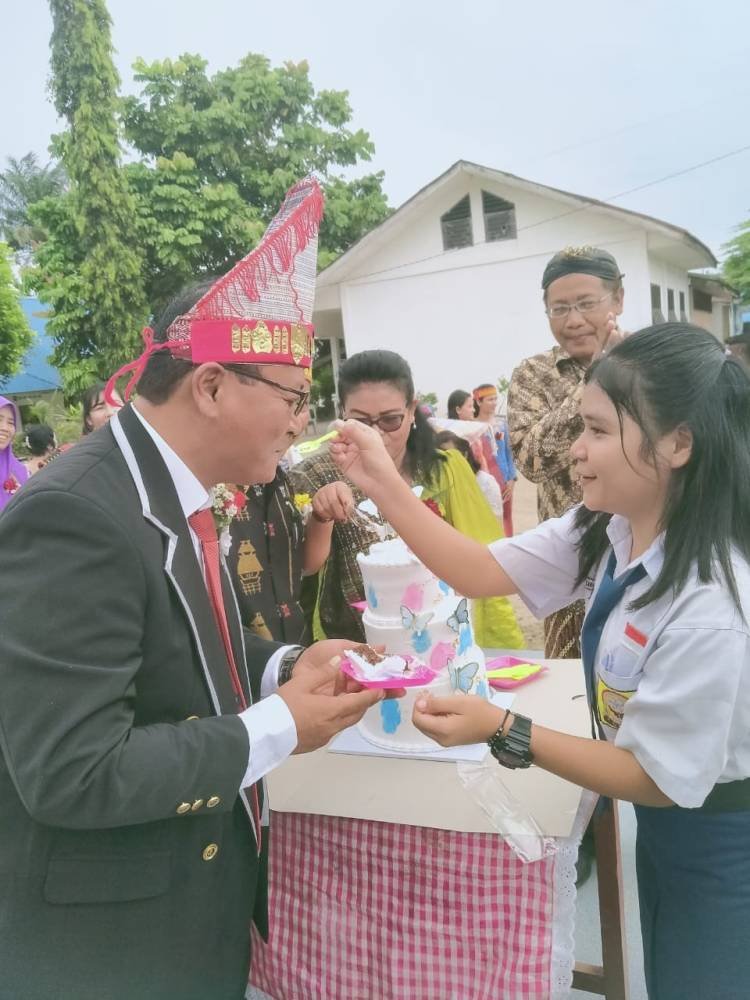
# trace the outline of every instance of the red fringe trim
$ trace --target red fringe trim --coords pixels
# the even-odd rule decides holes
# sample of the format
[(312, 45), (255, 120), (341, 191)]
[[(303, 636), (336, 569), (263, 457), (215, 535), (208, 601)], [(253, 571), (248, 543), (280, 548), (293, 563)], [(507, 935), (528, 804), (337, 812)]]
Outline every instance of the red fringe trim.
[(231, 299), (232, 290), (240, 290), (250, 301), (258, 301), (272, 276), (290, 273), (293, 268), (294, 259), (316, 235), (323, 215), (324, 197), (318, 182), (312, 178), (306, 178), (295, 185), (289, 190), (277, 215), (282, 215), (288, 202), (301, 191), (308, 190), (307, 194), (300, 203), (275, 230), (271, 224), (266, 237), (257, 248), (240, 261), (203, 296), (191, 311), (193, 316), (205, 318), (220, 318), (234, 314), (236, 310)]

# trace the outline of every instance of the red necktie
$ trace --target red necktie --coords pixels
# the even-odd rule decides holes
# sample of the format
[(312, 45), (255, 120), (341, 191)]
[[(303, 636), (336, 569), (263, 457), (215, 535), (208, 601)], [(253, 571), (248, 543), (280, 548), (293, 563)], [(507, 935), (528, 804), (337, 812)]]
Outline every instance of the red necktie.
[[(248, 707), (240, 681), (231, 641), (222, 592), (220, 571), (219, 543), (213, 514), (210, 507), (193, 513), (188, 519), (189, 524), (200, 542), (204, 563), (206, 585), (217, 625), (227, 657), (232, 685), (241, 711)], [(261, 848), (261, 821), (257, 788), (254, 783), (251, 792), (253, 815), (256, 826), (258, 852)]]

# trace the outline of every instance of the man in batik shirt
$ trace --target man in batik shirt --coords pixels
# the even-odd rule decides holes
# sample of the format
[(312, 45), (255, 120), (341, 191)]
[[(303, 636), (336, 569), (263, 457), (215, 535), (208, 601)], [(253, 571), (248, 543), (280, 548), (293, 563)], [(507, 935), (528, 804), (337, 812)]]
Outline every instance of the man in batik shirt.
[[(613, 256), (604, 250), (586, 246), (566, 249), (556, 254), (547, 264), (542, 279), (543, 299), (552, 334), (557, 343), (552, 349), (524, 360), (513, 373), (508, 394), (508, 417), (511, 443), (517, 467), (525, 477), (537, 484), (537, 507), (540, 521), (559, 516), (581, 500), (581, 491), (569, 449), (584, 427), (578, 412), (582, 394), (585, 371), (595, 357), (601, 353), (612, 336), (620, 337), (616, 319), (623, 307), (622, 275)], [(580, 635), (583, 619), (583, 602), (577, 602), (545, 619), (545, 657), (580, 657)]]

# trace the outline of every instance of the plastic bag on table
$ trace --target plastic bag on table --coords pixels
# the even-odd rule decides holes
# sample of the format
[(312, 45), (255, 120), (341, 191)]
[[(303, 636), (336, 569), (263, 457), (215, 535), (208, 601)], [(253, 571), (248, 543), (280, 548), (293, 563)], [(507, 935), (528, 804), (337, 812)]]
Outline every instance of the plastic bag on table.
[(536, 821), (520, 802), (513, 796), (502, 779), (502, 771), (493, 758), (487, 758), (482, 762), (459, 761), (456, 766), (462, 784), (475, 803), (479, 806), (518, 857), (525, 863), (535, 862), (557, 853), (556, 839), (543, 834)]

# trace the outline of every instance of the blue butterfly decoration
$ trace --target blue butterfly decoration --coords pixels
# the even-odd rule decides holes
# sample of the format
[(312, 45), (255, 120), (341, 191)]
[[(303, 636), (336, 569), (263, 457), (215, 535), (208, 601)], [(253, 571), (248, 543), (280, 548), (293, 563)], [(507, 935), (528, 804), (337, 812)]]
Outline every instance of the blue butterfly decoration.
[(448, 666), (451, 685), (454, 691), (468, 694), (471, 688), (474, 679), (479, 669), (479, 664), (474, 662), (458, 667), (450, 662)]
[(434, 616), (433, 612), (418, 614), (414, 613), (407, 607), (403, 605), (400, 608), (402, 624), (405, 629), (411, 631), (411, 641), (412, 647), (416, 653), (421, 654), (426, 653), (432, 645), (431, 640), (427, 627)]
[(447, 596), (451, 594), (451, 589), (449, 585), (445, 582), (439, 579), (438, 584), (439, 588), (442, 593)]
[(373, 610), (378, 608), (378, 602), (376, 593), (374, 588), (371, 583), (368, 587), (367, 596), (368, 602), (370, 606)]
[(381, 720), (384, 732), (388, 734), (392, 734), (396, 732), (400, 725), (401, 721), (401, 713), (398, 701), (397, 699), (384, 699), (380, 704)]
[(481, 680), (477, 685), (475, 693), (478, 696), (487, 699), (489, 698), (489, 694), (487, 682), (485, 680)]
[(469, 624), (468, 602), (466, 598), (461, 598), (454, 613), (448, 617), (447, 622), (448, 626), (455, 632), (460, 634), (462, 624)]
[(457, 655), (462, 655), (469, 651), (474, 642), (473, 632), (470, 624), (463, 624), (459, 634), (459, 640), (457, 650)]

